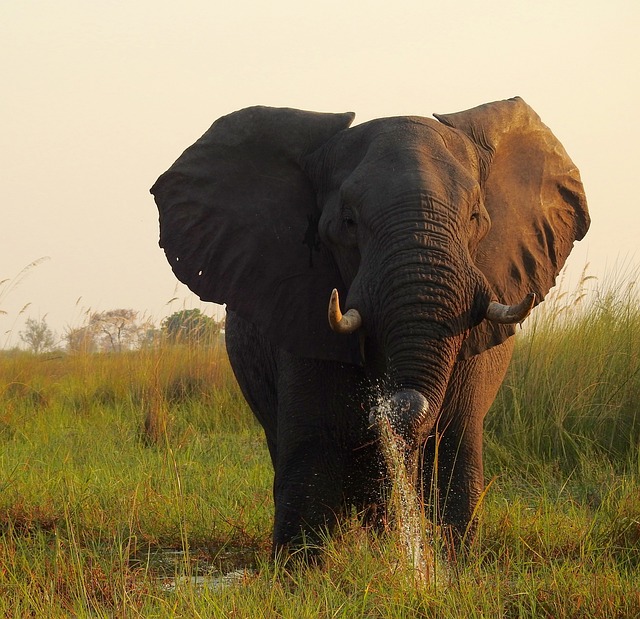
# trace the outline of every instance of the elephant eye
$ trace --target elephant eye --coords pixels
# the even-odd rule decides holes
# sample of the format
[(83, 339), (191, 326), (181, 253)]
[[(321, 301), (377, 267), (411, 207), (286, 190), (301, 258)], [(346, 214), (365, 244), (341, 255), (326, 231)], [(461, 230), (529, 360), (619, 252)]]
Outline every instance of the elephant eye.
[(481, 213), (480, 208), (479, 206), (475, 206), (472, 211), (471, 213), (470, 220), (473, 222), (477, 222), (479, 221), (481, 217)]
[(356, 229), (357, 225), (356, 221), (350, 209), (344, 209), (342, 215), (342, 220), (343, 226), (346, 231), (350, 233), (354, 233)]

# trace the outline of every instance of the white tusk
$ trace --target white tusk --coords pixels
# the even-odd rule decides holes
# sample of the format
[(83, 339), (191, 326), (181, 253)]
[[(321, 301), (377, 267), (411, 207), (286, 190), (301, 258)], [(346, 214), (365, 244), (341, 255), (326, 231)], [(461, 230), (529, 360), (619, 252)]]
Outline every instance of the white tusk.
[(333, 289), (329, 303), (328, 314), (329, 323), (332, 330), (337, 333), (344, 334), (349, 334), (354, 332), (362, 326), (362, 319), (359, 313), (356, 309), (350, 309), (343, 315), (340, 309), (339, 297), (337, 289)]
[(492, 300), (487, 309), (485, 318), (490, 321), (505, 324), (512, 324), (521, 323), (529, 314), (534, 305), (536, 297), (535, 293), (529, 293), (518, 305), (505, 305)]

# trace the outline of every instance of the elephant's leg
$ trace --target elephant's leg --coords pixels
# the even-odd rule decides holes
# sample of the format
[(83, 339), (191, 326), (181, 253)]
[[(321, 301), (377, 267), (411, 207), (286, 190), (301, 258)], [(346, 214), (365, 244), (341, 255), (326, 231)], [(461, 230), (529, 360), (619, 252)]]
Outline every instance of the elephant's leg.
[[(502, 382), (512, 354), (514, 341), (513, 336), (502, 344), (471, 358), (457, 363), (454, 369), (434, 435), (427, 441), (423, 467), (423, 479), (425, 499), (435, 490), (438, 500), (431, 503), (438, 506), (440, 520), (450, 531), (457, 545), (462, 539), (471, 540), (476, 528), (474, 511), (484, 489), (482, 453), (483, 420), (493, 401)], [(437, 477), (433, 479), (434, 463), (437, 463)]]
[(390, 495), (391, 481), (386, 470), (386, 464), (380, 448), (379, 434), (375, 427), (369, 425), (368, 418), (368, 407), (364, 406), (358, 410), (348, 411), (351, 418), (359, 416), (364, 421), (355, 433), (349, 449), (347, 449), (344, 482), (345, 501), (348, 506), (354, 508), (363, 525), (379, 533), (383, 532), (387, 525), (387, 500)]
[(225, 339), (227, 353), (235, 375), (244, 397), (264, 430), (272, 462), (275, 468), (277, 449), (277, 351), (258, 331), (254, 325), (246, 321), (233, 312), (227, 312)]
[(344, 406), (339, 395), (341, 379), (336, 373), (334, 363), (297, 358), (282, 352), (279, 358), (277, 454), (274, 487), (275, 514), (273, 538), (275, 552), (288, 548), (319, 546), (324, 534), (333, 528), (344, 506), (344, 487), (345, 449)]

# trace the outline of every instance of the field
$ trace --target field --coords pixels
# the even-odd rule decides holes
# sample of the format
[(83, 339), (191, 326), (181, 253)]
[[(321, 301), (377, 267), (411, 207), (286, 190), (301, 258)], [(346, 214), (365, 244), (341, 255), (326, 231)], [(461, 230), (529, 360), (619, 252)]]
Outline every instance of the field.
[(0, 615), (8, 617), (508, 617), (640, 617), (640, 422), (640, 306), (631, 280), (579, 299), (580, 295), (557, 295), (520, 335), (512, 367), (486, 422), (485, 460), (488, 489), (483, 499), (479, 534), (467, 557), (445, 562), (436, 531), (435, 583), (417, 584), (394, 533), (377, 538), (359, 528), (356, 515), (328, 545), (322, 567), (287, 570), (269, 562), (272, 475), (261, 431), (241, 398), (222, 348), (170, 346), (117, 354), (36, 355), (8, 351), (0, 355)]

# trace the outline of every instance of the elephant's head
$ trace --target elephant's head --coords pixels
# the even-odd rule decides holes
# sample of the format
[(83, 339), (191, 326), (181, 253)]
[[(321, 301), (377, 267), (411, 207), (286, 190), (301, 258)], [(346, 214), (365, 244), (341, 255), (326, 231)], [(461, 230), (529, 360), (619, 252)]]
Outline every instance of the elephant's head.
[[(583, 237), (590, 223), (579, 173), (556, 138), (527, 104), (517, 97), (434, 119), (415, 117), (383, 118), (350, 128), (353, 114), (326, 114), (261, 107), (248, 108), (221, 118), (160, 177), (152, 189), (160, 211), (161, 244), (177, 277), (204, 300), (222, 303), (257, 325), (271, 341), (298, 355), (365, 365), (386, 376), (395, 393), (391, 398), (404, 413), (401, 430), (408, 440), (429, 426), (440, 407), (454, 363), (500, 343), (514, 333), (514, 325), (550, 290), (574, 243)], [(341, 321), (339, 297), (348, 311)]]

